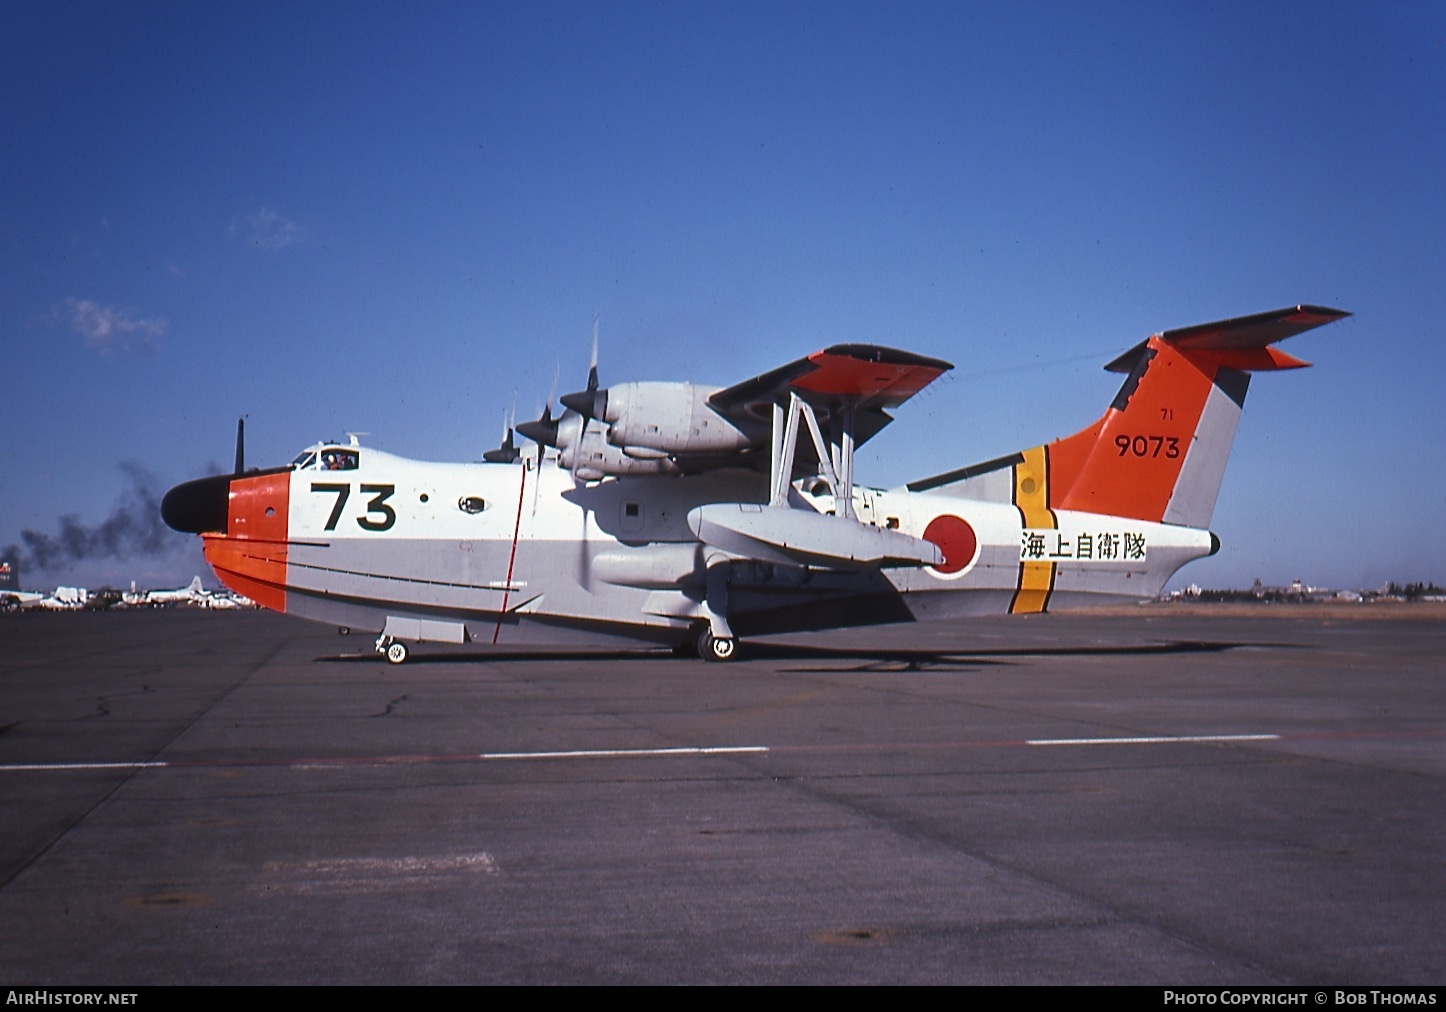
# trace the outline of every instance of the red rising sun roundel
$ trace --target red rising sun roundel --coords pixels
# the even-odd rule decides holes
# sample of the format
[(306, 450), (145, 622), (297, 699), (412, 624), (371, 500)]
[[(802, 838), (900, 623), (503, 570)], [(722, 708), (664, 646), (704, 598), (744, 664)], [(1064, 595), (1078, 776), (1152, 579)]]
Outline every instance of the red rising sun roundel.
[(974, 530), (966, 521), (956, 516), (946, 514), (934, 518), (926, 527), (923, 537), (939, 547), (944, 556), (944, 561), (932, 569), (941, 574), (957, 574), (974, 563), (978, 548), (978, 540)]

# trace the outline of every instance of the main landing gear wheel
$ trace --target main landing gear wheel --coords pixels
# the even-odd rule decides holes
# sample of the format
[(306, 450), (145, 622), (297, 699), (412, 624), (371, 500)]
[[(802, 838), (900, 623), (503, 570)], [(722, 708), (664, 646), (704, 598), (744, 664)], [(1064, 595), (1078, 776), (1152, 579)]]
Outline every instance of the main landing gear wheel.
[(737, 657), (737, 639), (732, 637), (715, 637), (710, 629), (706, 625), (698, 635), (697, 644), (698, 655), (709, 662), (729, 662)]

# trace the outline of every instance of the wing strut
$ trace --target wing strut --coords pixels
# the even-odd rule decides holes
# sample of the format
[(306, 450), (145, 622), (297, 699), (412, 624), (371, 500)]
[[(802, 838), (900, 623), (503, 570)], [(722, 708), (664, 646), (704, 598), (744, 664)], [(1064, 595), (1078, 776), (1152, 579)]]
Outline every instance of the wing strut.
[(854, 412), (851, 404), (845, 406), (832, 417), (835, 440), (825, 441), (813, 407), (795, 392), (790, 391), (788, 408), (775, 404), (773, 414), (773, 433), (771, 466), (770, 506), (788, 508), (793, 468), (798, 444), (800, 419), (806, 424), (819, 460), (820, 475), (827, 484), (835, 501), (835, 514), (848, 519), (855, 519), (852, 498), (852, 483), (854, 448)]

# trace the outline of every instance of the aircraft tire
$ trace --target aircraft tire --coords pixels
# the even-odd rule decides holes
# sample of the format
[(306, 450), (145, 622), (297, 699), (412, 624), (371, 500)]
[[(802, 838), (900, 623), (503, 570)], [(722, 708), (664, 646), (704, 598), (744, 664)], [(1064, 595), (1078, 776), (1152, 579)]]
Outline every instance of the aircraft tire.
[(737, 655), (737, 638), (715, 638), (710, 630), (706, 628), (700, 634), (698, 640), (698, 654), (704, 659), (710, 662), (725, 663), (734, 659)]
[(401, 664), (407, 659), (409, 652), (407, 645), (399, 641), (394, 641), (387, 645), (385, 651), (385, 656), (388, 662), (392, 664)]

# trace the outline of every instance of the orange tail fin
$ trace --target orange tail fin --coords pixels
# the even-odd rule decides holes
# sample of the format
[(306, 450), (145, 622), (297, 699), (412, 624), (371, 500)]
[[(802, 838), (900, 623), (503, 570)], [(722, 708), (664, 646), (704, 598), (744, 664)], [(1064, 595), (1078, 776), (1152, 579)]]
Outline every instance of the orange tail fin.
[(1039, 447), (908, 484), (907, 489), (917, 492), (948, 487), (953, 494), (1017, 505), (1026, 527), (1053, 528), (1053, 510), (1072, 510), (1204, 528), (1209, 523), (1252, 372), (1303, 367), (1308, 364), (1271, 347), (1280, 340), (1350, 315), (1341, 310), (1306, 305), (1164, 332), (1150, 338), (1105, 367), (1129, 375), (1105, 415), (1083, 431)]
[(1201, 528), (1208, 527), (1252, 372), (1303, 367), (1309, 365), (1270, 346), (1278, 341), (1351, 314), (1317, 306), (1299, 306), (1165, 332), (1152, 337), (1106, 367), (1129, 375), (1107, 413), (1088, 429), (1045, 446), (1049, 508), (1084, 511)]

